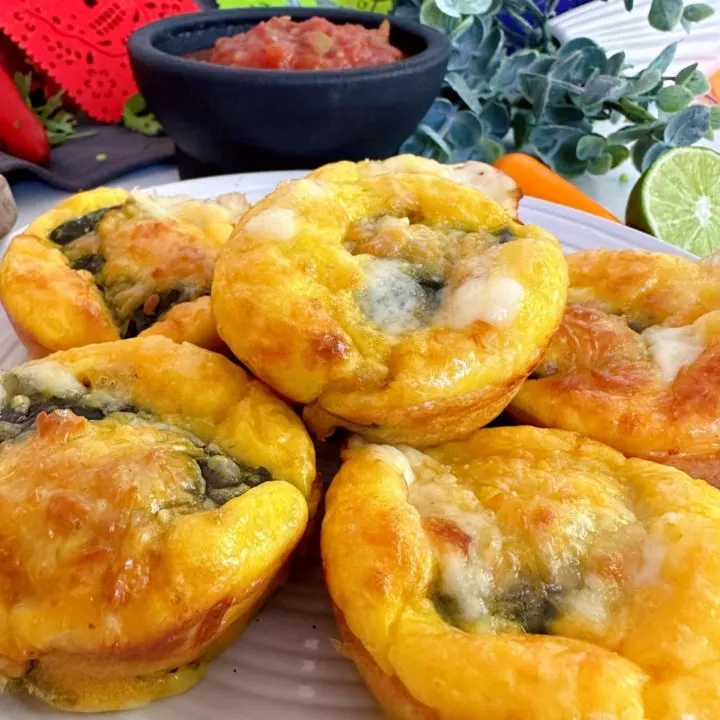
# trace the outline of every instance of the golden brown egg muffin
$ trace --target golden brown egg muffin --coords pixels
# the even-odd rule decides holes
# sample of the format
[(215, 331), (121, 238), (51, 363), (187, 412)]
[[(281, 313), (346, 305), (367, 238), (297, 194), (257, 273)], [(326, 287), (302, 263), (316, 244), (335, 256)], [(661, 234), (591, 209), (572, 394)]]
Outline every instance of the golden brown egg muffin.
[(279, 580), (287, 560), (301, 538), (318, 499), (313, 446), (299, 419), (289, 408), (227, 358), (188, 344), (177, 344), (167, 338), (149, 337), (72, 349), (14, 368), (0, 377), (0, 686), (31, 694), (58, 708), (91, 712), (135, 707), (188, 689), (204, 677), (207, 661), (235, 637)]
[(12, 242), (0, 266), (0, 298), (21, 340), (36, 357), (58, 350), (146, 334), (161, 334), (178, 341), (189, 341), (209, 349), (223, 350), (211, 312), (209, 295), (215, 261), (234, 224), (249, 206), (243, 195), (234, 192), (209, 202), (182, 197), (153, 197), (141, 192), (128, 193), (121, 189), (101, 188), (72, 196), (36, 220)]
[(421, 446), (465, 434), (493, 419), (505, 406), (538, 361), (561, 318), (566, 296), (567, 266), (557, 240), (538, 228), (517, 223), (497, 204), (473, 188), (428, 174), (384, 174), (351, 182), (334, 183), (307, 179), (284, 184), (243, 216), (218, 261), (212, 292), (213, 309), (221, 336), (241, 362), (282, 394), (306, 405), (304, 417), (318, 436), (325, 437), (336, 427), (346, 427), (375, 441), (411, 442)]
[(337, 182), (354, 182), (363, 178), (392, 173), (421, 173), (435, 175), (472, 187), (482, 192), (500, 205), (513, 217), (517, 216), (519, 202), (522, 197), (522, 192), (516, 182), (508, 175), (490, 165), (475, 161), (470, 161), (454, 164), (443, 164), (428, 158), (408, 154), (404, 154), (383, 160), (367, 160), (355, 163), (348, 161), (332, 163), (321, 167), (311, 173), (310, 177), (317, 180)]
[(706, 720), (720, 716), (720, 559), (720, 492), (672, 468), (638, 459), (628, 459), (613, 449), (570, 432), (522, 427), (481, 429), (464, 440), (419, 451), (410, 448), (353, 443), (328, 493), (322, 532), (322, 553), (328, 585), (348, 652), (390, 718), (461, 720)]
[(541, 364), (516, 397), (509, 411), (522, 422), (577, 431), (608, 444), (627, 455), (675, 465), (694, 476), (720, 485), (720, 266), (659, 253), (600, 250), (569, 255), (570, 285), (566, 315)]

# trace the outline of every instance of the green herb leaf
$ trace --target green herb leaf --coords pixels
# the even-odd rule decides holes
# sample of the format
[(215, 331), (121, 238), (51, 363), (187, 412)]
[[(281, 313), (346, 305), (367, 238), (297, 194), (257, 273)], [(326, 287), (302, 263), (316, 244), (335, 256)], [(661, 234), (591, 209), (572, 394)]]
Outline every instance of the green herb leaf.
[(438, 7), (435, 0), (424, 0), (420, 8), (419, 17), (420, 22), (425, 25), (436, 29), (448, 33), (458, 25), (458, 21), (456, 17), (445, 14)]
[(617, 145), (607, 144), (605, 147), (605, 152), (611, 156), (611, 168), (613, 169), (619, 166), (629, 158), (631, 152), (624, 145)]
[(650, 62), (645, 71), (654, 70), (658, 70), (662, 75), (666, 72), (673, 60), (679, 43), (679, 41), (670, 44), (664, 48), (654, 60)]
[(689, 23), (697, 23), (708, 18), (714, 14), (714, 8), (708, 4), (700, 3), (694, 3), (692, 4), (686, 5), (682, 13), (682, 18)]
[(630, 121), (638, 123), (652, 122), (657, 119), (644, 107), (637, 102), (625, 98), (621, 98), (618, 105), (623, 115)]
[(590, 134), (580, 138), (576, 147), (576, 153), (579, 160), (592, 160), (603, 155), (606, 144), (606, 139), (599, 135)]
[(611, 75), (618, 75), (625, 68), (626, 62), (626, 56), (625, 52), (617, 52), (607, 60), (606, 72)]
[(685, 85), (690, 79), (698, 68), (698, 63), (693, 63), (679, 71), (675, 79), (676, 85)]
[(692, 92), (694, 96), (705, 94), (710, 90), (710, 83), (704, 74), (699, 71), (695, 71), (687, 81), (686, 80), (685, 86)]
[(591, 106), (601, 102), (617, 100), (619, 98), (626, 86), (626, 81), (609, 75), (598, 74), (589, 81), (585, 89), (578, 99), (578, 104), (586, 106)]
[(650, 148), (656, 142), (651, 136), (646, 136), (639, 139), (633, 146), (631, 154), (633, 164), (638, 171), (642, 172), (644, 156)]
[(163, 130), (162, 126), (153, 113), (150, 112), (144, 99), (141, 95), (136, 94), (126, 100), (123, 110), (122, 120), (124, 125), (129, 129), (151, 136), (160, 134)]
[(530, 134), (534, 126), (533, 119), (530, 113), (521, 111), (516, 114), (512, 121), (512, 126), (515, 144), (518, 149), (521, 149), (525, 146), (529, 139)]
[(436, 0), (437, 8), (448, 16), (459, 18), (468, 15), (476, 15), (481, 14), (487, 11), (492, 3), (492, 0)]
[(699, 141), (710, 128), (710, 110), (704, 106), (695, 105), (678, 112), (669, 119), (664, 132), (664, 142), (670, 146), (684, 146), (691, 145)]
[(720, 107), (716, 106), (711, 108), (709, 112), (709, 121), (711, 129), (714, 130), (720, 129)]
[(650, 69), (641, 73), (628, 84), (628, 88), (625, 94), (628, 97), (636, 97), (650, 92), (662, 79), (662, 73), (656, 69)]
[(651, 6), (648, 18), (651, 26), (659, 30), (666, 31), (670, 31), (679, 23), (683, 13), (683, 0), (652, 0)]
[(659, 108), (665, 112), (672, 113), (678, 112), (689, 105), (694, 98), (694, 95), (688, 88), (681, 85), (666, 86), (660, 90), (657, 96), (657, 104)]
[(612, 156), (608, 153), (603, 153), (589, 161), (587, 169), (589, 173), (596, 175), (604, 175), (611, 169), (613, 160)]
[(469, 87), (466, 78), (462, 73), (455, 72), (447, 74), (445, 81), (458, 95), (463, 102), (474, 112), (479, 114), (481, 111), (481, 106), (477, 90)]
[(642, 158), (641, 167), (642, 172), (646, 171), (655, 161), (662, 154), (671, 148), (663, 142), (659, 141), (649, 147)]
[(658, 127), (664, 128), (664, 124), (656, 121), (626, 126), (608, 136), (608, 141), (612, 143), (629, 143), (648, 135)]

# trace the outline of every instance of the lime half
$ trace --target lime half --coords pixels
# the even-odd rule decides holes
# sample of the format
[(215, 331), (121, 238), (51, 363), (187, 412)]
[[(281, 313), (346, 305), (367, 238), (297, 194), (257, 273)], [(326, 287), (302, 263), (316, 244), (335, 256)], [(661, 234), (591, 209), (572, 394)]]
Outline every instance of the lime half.
[(670, 150), (660, 156), (640, 179), (630, 195), (626, 212), (626, 224), (651, 234), (671, 244), (703, 257), (720, 250), (720, 154), (708, 148), (696, 147), (682, 147)]

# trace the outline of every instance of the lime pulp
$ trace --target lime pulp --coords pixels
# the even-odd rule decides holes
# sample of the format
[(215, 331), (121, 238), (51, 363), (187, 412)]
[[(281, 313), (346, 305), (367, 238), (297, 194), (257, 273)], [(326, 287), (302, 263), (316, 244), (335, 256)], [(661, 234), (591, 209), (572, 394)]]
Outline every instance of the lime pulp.
[(720, 251), (720, 154), (711, 149), (699, 147), (680, 147), (668, 151), (660, 156), (640, 179), (631, 194), (626, 211), (626, 224), (649, 233), (671, 244), (701, 257)]

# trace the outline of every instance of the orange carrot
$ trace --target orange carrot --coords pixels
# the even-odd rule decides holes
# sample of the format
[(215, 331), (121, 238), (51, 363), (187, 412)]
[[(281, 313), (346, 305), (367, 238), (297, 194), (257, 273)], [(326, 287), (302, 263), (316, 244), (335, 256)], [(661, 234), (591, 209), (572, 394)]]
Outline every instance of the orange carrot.
[(584, 211), (617, 222), (621, 222), (602, 206), (535, 158), (523, 153), (511, 153), (503, 156), (494, 162), (494, 166), (509, 175), (519, 186), (524, 195), (542, 199)]
[(720, 70), (713, 73), (710, 77), (711, 91), (712, 95), (716, 102), (720, 102)]

